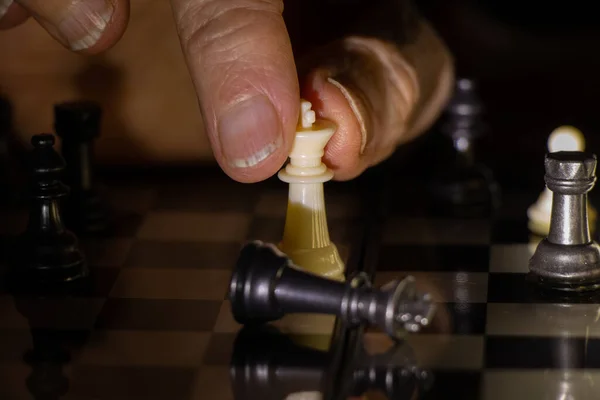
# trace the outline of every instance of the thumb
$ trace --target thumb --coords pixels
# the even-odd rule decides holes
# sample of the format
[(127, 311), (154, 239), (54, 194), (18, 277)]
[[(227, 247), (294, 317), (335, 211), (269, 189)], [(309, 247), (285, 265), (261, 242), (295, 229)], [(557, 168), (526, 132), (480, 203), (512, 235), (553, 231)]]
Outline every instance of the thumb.
[(176, 23), (185, 57), (197, 92), (207, 134), (211, 143), (215, 157), (224, 171), (234, 179), (243, 182), (256, 182), (272, 176), (284, 163), (291, 148), (299, 111), (299, 88), (290, 40), (282, 17), (283, 5), (282, 0), (171, 0)]

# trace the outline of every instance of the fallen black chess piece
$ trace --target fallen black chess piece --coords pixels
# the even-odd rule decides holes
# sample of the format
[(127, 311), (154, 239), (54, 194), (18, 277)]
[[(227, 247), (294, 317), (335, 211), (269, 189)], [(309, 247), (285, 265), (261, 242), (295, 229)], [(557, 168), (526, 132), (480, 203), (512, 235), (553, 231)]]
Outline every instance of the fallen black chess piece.
[(281, 319), (285, 314), (298, 313), (307, 313), (335, 315), (348, 325), (371, 324), (381, 329), (394, 339), (400, 339), (408, 332), (417, 332), (423, 327), (429, 324), (436, 308), (427, 294), (420, 294), (416, 291), (414, 278), (410, 276), (398, 281), (389, 282), (380, 289), (373, 288), (367, 276), (361, 273), (346, 282), (333, 281), (301, 270), (292, 263), (290, 259), (273, 245), (255, 241), (246, 245), (242, 250), (230, 282), (229, 296), (232, 313), (236, 321), (241, 324), (259, 324)]

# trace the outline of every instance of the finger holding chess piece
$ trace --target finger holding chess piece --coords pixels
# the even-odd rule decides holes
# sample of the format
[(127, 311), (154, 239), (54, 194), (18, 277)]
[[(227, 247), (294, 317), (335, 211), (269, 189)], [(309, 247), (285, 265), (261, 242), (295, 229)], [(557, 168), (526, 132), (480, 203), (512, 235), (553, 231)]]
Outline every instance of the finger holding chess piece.
[(322, 161), (325, 147), (337, 128), (331, 121), (317, 120), (309, 102), (301, 99), (301, 112), (294, 142), (289, 158), (291, 162), (277, 174), (279, 179), (289, 184), (288, 203), (283, 238), (278, 247), (299, 267), (327, 278), (341, 281), (345, 279), (344, 273), (345, 267), (336, 246), (330, 239), (327, 220), (323, 184), (333, 178), (333, 173)]
[[(288, 184), (288, 202), (282, 239), (278, 245), (279, 249), (299, 268), (331, 280), (345, 281), (345, 264), (339, 253), (337, 246), (330, 238), (326, 209), (324, 190), (324, 184), (332, 179), (334, 174), (322, 161), (325, 147), (338, 128), (333, 122), (317, 118), (310, 102), (300, 99), (301, 108), (295, 138), (289, 157), (289, 162), (278, 174), (279, 179)], [(335, 317), (328, 315), (311, 313), (307, 314), (301, 313), (287, 316), (277, 323), (280, 328), (292, 335), (298, 335), (294, 338), (300, 343), (321, 349), (328, 349), (335, 323)]]

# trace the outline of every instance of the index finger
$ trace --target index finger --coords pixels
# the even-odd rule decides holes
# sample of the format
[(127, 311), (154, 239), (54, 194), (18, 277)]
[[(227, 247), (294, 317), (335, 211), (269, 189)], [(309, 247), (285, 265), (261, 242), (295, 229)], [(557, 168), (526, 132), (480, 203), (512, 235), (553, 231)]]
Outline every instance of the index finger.
[(299, 112), (299, 87), (291, 44), (282, 16), (283, 4), (282, 0), (171, 0), (181, 43), (198, 96), (206, 130), (216, 159), (224, 171), (234, 179), (243, 182), (254, 182), (266, 179), (275, 174), (287, 159), (293, 140)]

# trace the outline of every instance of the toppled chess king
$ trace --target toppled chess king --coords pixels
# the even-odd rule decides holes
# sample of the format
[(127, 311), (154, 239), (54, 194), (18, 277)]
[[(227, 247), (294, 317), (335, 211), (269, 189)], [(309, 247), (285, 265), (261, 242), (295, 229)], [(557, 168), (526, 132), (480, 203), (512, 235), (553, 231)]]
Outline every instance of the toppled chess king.
[(569, 291), (587, 291), (600, 288), (600, 246), (591, 239), (588, 218), (587, 194), (594, 186), (596, 179), (595, 175), (597, 160), (594, 154), (576, 151), (562, 151), (547, 154), (545, 161), (545, 181), (548, 188), (553, 194), (549, 232), (547, 238), (541, 241), (529, 263), (531, 275), (542, 284), (551, 288)]
[(414, 278), (409, 276), (402, 280), (389, 282), (380, 289), (373, 288), (366, 276), (361, 274), (346, 282), (329, 279), (301, 270), (289, 258), (273, 245), (256, 241), (246, 245), (242, 250), (230, 282), (229, 295), (233, 317), (239, 324), (257, 324), (275, 321), (290, 313), (307, 313), (336, 315), (345, 323), (352, 326), (368, 324), (378, 327), (394, 339), (402, 339), (406, 332), (417, 332), (431, 322), (435, 309), (429, 295), (416, 293)]
[(333, 173), (322, 162), (325, 146), (335, 132), (336, 126), (331, 121), (317, 120), (309, 102), (301, 100), (301, 110), (295, 139), (290, 154), (290, 162), (279, 174), (279, 178), (290, 185), (288, 203), (283, 238), (277, 246), (257, 241), (249, 244), (242, 250), (230, 283), (230, 298), (233, 316), (241, 324), (272, 321), (283, 318), (285, 314), (323, 314), (336, 315), (349, 325), (368, 323), (377, 326), (394, 338), (400, 338), (405, 331), (416, 332), (429, 323), (435, 309), (428, 295), (417, 295), (413, 277), (390, 283), (380, 290), (372, 289), (368, 277), (361, 275), (346, 282), (345, 266), (335, 244), (330, 240), (326, 215), (323, 184), (333, 178)]

